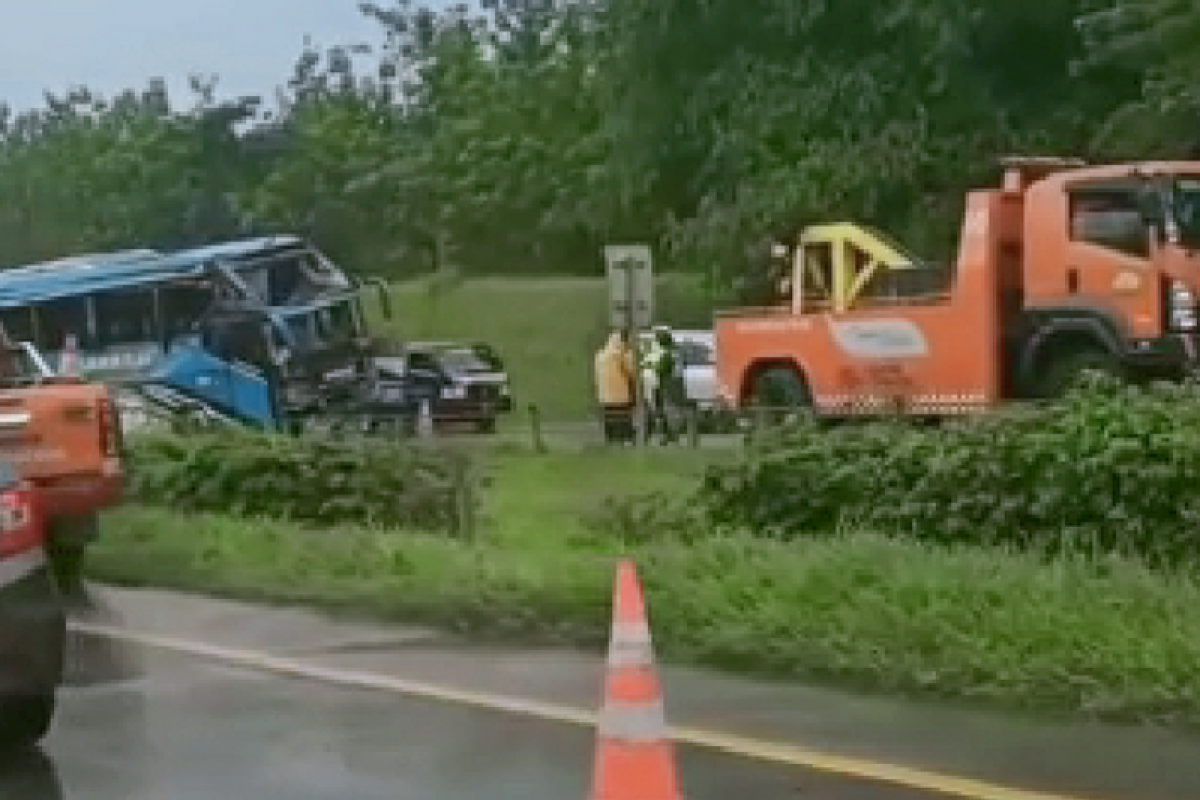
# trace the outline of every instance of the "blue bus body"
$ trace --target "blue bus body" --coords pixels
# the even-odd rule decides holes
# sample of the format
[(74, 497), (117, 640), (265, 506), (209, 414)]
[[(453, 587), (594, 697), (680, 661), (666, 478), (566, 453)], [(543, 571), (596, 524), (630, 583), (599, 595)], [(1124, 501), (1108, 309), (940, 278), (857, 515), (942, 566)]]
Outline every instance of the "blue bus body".
[(276, 370), (230, 354), (207, 339), (201, 324), (217, 308), (252, 312), (262, 319), (271, 350), (300, 359), (365, 338), (366, 327), (359, 295), (364, 284), (354, 281), (299, 236), (274, 236), (230, 242), (169, 253), (141, 250), (74, 257), (0, 272), (0, 321), (11, 338), (34, 341), (52, 364), (61, 364), (69, 338), (75, 338), (78, 369), (87, 376), (115, 384), (156, 384), (251, 427), (282, 428), (289, 422), (281, 400), (281, 380)]

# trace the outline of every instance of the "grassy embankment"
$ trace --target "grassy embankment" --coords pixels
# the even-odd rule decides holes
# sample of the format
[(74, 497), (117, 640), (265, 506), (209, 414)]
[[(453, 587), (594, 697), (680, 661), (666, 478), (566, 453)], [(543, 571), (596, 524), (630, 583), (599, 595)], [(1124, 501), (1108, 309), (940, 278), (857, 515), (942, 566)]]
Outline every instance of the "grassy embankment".
[(1130, 560), (1063, 557), (1048, 562), (1022, 554), (891, 540), (853, 533), (783, 542), (737, 534), (679, 537), (646, 530), (635, 542), (589, 523), (603, 516), (607, 497), (651, 489), (676, 494), (692, 490), (706, 459), (731, 457), (687, 451), (553, 453), (539, 456), (505, 447), (484, 457), (496, 474), (475, 541), (358, 526), (318, 531), (287, 523), (130, 506), (114, 515), (93, 564), (97, 576), (120, 583), (167, 586), (259, 600), (311, 602), (327, 608), (440, 625), (479, 635), (599, 646), (607, 632), (612, 556), (631, 553), (642, 564), (658, 651), (663, 658), (767, 676), (818, 681), (896, 693), (940, 696), (1004, 707), (1194, 724), (1200, 717), (1200, 582), (1186, 574), (1155, 573)]

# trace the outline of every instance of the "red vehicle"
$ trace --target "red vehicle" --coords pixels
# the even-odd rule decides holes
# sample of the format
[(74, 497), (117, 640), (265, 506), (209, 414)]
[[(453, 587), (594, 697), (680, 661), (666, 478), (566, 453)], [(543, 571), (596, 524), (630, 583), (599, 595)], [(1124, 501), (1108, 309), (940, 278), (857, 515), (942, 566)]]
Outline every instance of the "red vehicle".
[(6, 748), (30, 745), (41, 739), (49, 729), (55, 709), (57, 690), (62, 680), (66, 631), (66, 619), (56, 582), (50, 572), (46, 550), (47, 538), (45, 510), (34, 485), (21, 479), (11, 462), (0, 462), (0, 746)]
[(55, 375), (32, 345), (24, 342), (12, 343), (0, 333), (0, 459), (6, 459), (37, 488), (46, 513), (48, 557), (61, 589), (72, 595), (81, 592), (83, 564), (87, 546), (98, 536), (98, 513), (121, 502), (124, 478), (120, 450), (121, 442), (119, 418), (109, 390), (104, 384), (88, 382), (76, 377)]
[(734, 409), (757, 405), (806, 407), (825, 417), (888, 413), (936, 416), (980, 411), (1010, 399), (1058, 396), (1083, 370), (1098, 369), (1126, 378), (1177, 378), (1196, 370), (1200, 348), (1196, 306), (1200, 290), (1200, 161), (1089, 166), (1067, 159), (1008, 159), (1002, 185), (969, 193), (956, 262), (948, 265), (925, 263), (879, 232), (849, 223), (818, 226), (804, 231), (789, 255), (792, 273), (778, 306), (721, 313), (716, 322), (718, 393)]

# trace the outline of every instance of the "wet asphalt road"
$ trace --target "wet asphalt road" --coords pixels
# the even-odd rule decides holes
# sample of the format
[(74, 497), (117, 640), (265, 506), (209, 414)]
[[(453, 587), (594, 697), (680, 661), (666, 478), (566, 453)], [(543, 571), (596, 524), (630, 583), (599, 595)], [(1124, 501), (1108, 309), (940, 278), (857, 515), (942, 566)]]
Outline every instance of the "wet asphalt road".
[[(140, 676), (112, 668), (102, 677), (93, 663), (88, 686), (70, 688), (64, 693), (59, 717), (41, 752), (27, 753), (0, 762), (0, 798), (18, 800), (338, 800), (433, 800), (492, 800), (587, 797), (593, 742), (588, 730), (447, 704), (335, 687), (208, 665), (170, 654), (138, 654)], [(678, 754), (684, 789), (689, 800), (815, 798), (826, 800), (915, 800), (937, 796), (793, 769), (769, 766), (709, 751), (682, 747)]]

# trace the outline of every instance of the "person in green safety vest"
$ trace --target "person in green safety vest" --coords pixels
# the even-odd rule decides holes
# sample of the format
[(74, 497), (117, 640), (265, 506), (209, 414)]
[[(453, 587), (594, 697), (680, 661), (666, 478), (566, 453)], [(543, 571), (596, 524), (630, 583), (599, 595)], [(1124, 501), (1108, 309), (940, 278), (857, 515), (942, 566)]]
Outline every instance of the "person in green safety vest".
[(674, 441), (676, 434), (671, 417), (678, 379), (678, 359), (674, 339), (668, 326), (655, 326), (651, 340), (643, 355), (641, 367), (647, 423), (645, 436), (649, 438), (656, 430), (660, 433), (664, 444)]

